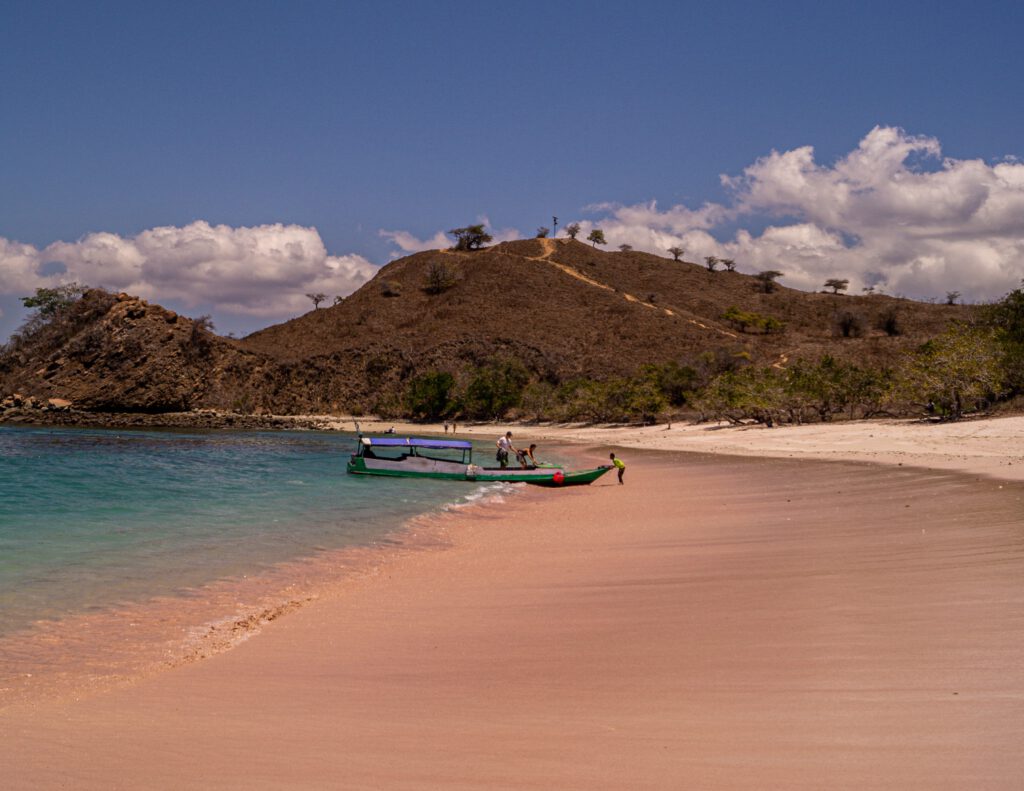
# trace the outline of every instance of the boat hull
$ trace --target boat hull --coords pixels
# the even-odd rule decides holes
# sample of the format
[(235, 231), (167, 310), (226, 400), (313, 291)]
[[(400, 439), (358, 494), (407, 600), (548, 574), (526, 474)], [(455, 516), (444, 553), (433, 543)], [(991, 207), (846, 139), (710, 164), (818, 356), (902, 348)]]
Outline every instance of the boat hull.
[(347, 465), (347, 472), (351, 474), (372, 475), (392, 477), (450, 480), (461, 480), (475, 482), (518, 482), (552, 487), (580, 485), (588, 485), (612, 468), (608, 465), (588, 470), (576, 471), (565, 471), (560, 468), (545, 467), (528, 469), (504, 468), (487, 468), (440, 460), (414, 457), (398, 460), (372, 459), (359, 456), (350, 459)]

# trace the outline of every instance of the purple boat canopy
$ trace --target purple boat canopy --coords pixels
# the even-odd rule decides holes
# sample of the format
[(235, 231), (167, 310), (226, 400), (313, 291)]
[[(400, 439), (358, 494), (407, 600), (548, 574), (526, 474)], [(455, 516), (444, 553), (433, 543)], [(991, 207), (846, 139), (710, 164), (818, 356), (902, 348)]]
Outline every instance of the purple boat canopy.
[(418, 438), (402, 438), (390, 437), (386, 438), (374, 437), (360, 437), (362, 445), (380, 447), (417, 447), (437, 449), (452, 449), (467, 450), (473, 448), (470, 441)]

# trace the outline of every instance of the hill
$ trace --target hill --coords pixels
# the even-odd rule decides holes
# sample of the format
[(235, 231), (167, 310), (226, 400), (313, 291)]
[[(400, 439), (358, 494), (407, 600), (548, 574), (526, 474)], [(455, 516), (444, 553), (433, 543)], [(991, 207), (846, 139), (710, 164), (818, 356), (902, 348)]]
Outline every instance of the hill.
[(572, 240), (536, 239), (502, 243), (479, 251), (429, 251), (405, 257), (382, 268), (375, 278), (337, 305), (312, 312), (238, 340), (218, 337), (196, 322), (130, 296), (90, 291), (48, 330), (9, 346), (0, 357), (0, 395), (16, 391), (43, 398), (62, 397), (91, 410), (156, 412), (206, 407), (286, 414), (384, 409), (395, 411), (409, 379), (431, 370), (445, 371), (462, 383), (493, 361), (514, 361), (528, 379), (557, 383), (577, 378), (597, 380), (634, 375), (643, 364), (719, 365), (714, 361), (739, 360), (782, 366), (797, 358), (814, 359), (823, 355), (880, 366), (942, 331), (951, 319), (966, 316), (964, 307), (920, 303), (881, 295), (853, 296), (801, 292), (778, 285), (769, 294), (755, 277), (637, 252), (605, 252)]

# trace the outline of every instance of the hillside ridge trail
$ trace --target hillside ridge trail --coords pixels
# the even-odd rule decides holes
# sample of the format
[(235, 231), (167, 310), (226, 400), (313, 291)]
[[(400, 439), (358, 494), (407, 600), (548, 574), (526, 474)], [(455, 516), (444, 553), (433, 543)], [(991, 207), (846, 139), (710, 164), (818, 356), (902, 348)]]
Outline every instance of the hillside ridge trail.
[(577, 279), (593, 287), (621, 294), (626, 301), (638, 304), (649, 309), (662, 312), (666, 315), (679, 318), (703, 329), (713, 331), (734, 339), (738, 338), (737, 334), (718, 328), (709, 326), (692, 318), (685, 318), (672, 309), (655, 305), (626, 292), (618, 291), (611, 286), (589, 277), (575, 268), (551, 259), (557, 248), (555, 240), (547, 238), (538, 239), (545, 252), (540, 256), (523, 256), (528, 260), (545, 263), (552, 266)]

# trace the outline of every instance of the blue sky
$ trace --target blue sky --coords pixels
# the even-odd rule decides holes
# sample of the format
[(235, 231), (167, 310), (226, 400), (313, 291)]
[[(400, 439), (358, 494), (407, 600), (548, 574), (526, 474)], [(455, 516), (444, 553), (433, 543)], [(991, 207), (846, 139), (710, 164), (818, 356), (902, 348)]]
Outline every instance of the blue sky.
[[(1019, 101), (1024, 13), (1016, 3), (857, 2), (606, 3), (524, 2), (491, 8), (479, 3), (182, 2), (60, 3), (7, 1), (0, 8), (0, 241), (0, 337), (21, 320), (17, 299), (28, 288), (69, 276), (136, 291), (191, 314), (212, 313), (220, 329), (244, 332), (302, 312), (304, 290), (353, 288), (377, 266), (434, 238), (439, 231), (484, 218), (504, 236), (530, 235), (552, 215), (607, 227), (610, 241), (655, 250), (675, 239), (692, 258), (720, 248), (755, 270), (779, 257), (797, 287), (813, 287), (815, 279), (848, 272), (855, 284), (883, 278), (893, 291), (924, 298), (953, 287), (977, 299), (994, 297), (1021, 279), (1021, 226), (980, 216), (1014, 214), (1020, 187), (1011, 157), (1024, 155), (1024, 109)], [(842, 163), (865, 145), (882, 153), (858, 167), (857, 189), (881, 189), (876, 205), (923, 223), (930, 246), (915, 251), (906, 238), (892, 238), (868, 206), (815, 215), (850, 178)], [(981, 189), (996, 204), (968, 200), (956, 211), (923, 219), (889, 188), (929, 176), (942, 177), (915, 198), (925, 205)], [(823, 192), (804, 205), (779, 185), (798, 160)], [(965, 234), (989, 252), (963, 265), (964, 250), (939, 243)], [(669, 214), (674, 206), (696, 211), (706, 202), (722, 209), (709, 215)], [(153, 229), (176, 229), (142, 241), (134, 240)], [(404, 246), (381, 231), (406, 231)], [(769, 167), (772, 151), (792, 155)], [(723, 188), (722, 174), (744, 182)]]

